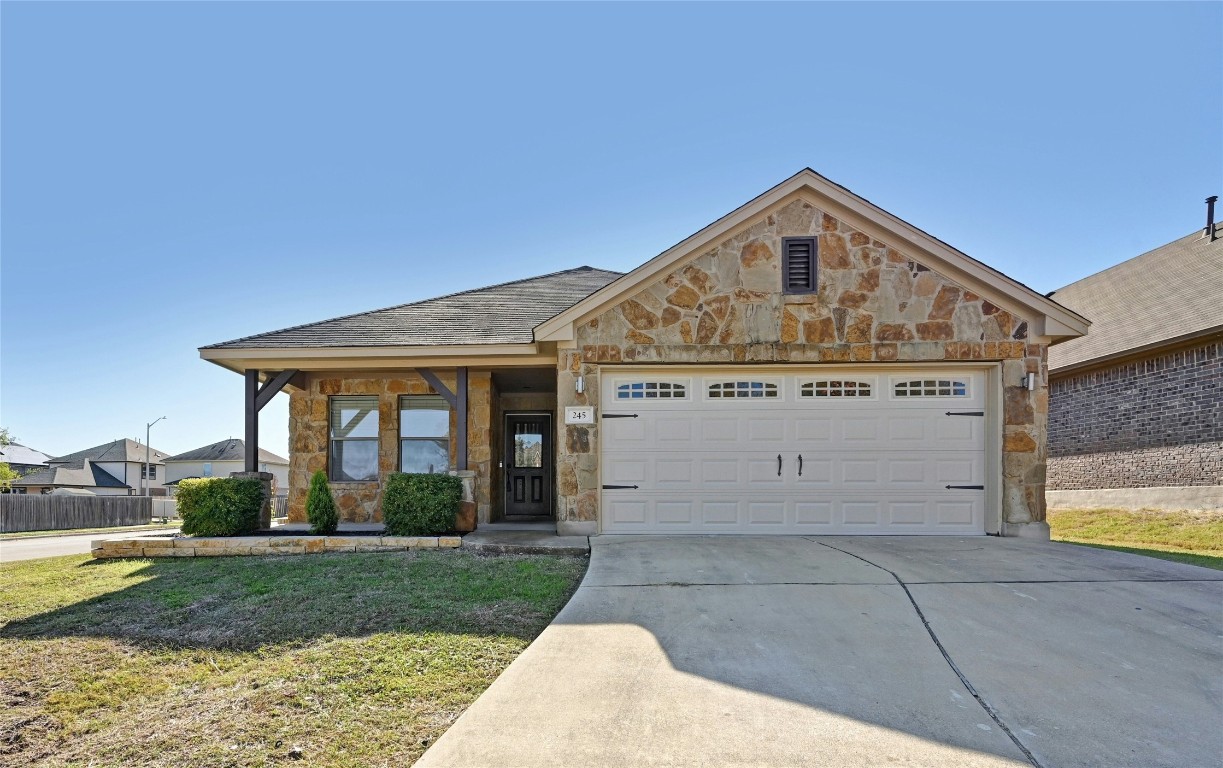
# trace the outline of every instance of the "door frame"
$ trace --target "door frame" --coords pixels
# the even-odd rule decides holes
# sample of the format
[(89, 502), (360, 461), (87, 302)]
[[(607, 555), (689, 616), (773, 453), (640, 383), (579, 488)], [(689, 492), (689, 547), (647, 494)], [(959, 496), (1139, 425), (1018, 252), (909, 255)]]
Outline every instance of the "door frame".
[(502, 492), (499, 522), (532, 522), (555, 521), (556, 499), (555, 479), (556, 471), (556, 438), (554, 420), (555, 414), (549, 411), (531, 410), (504, 411), (501, 418), (502, 437), (500, 449), (501, 453), (500, 467), (503, 480), (509, 471), (509, 446), (512, 436), (508, 427), (510, 418), (527, 416), (546, 418), (542, 462), (547, 484), (545, 496), (547, 507), (546, 515), (516, 515), (511, 517), (507, 514), (508, 494)]

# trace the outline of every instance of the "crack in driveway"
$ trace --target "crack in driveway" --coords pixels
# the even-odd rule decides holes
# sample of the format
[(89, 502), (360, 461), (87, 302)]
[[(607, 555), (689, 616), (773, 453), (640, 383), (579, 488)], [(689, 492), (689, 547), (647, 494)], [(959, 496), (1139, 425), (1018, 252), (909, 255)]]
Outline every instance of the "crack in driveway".
[(891, 575), (904, 592), (933, 642), (951, 669), (975, 700), (1035, 768), (1044, 768), (1034, 755), (1022, 742), (976, 689), (956, 664), (940, 640), (903, 579), (896, 573), (887, 568), (858, 555), (818, 540), (807, 538), (806, 540), (850, 556)]

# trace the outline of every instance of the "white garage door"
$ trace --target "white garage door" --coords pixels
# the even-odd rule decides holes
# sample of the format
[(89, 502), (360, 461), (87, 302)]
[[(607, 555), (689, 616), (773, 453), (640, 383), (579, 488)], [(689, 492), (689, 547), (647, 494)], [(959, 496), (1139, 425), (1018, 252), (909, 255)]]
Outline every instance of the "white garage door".
[(933, 369), (879, 372), (812, 370), (801, 372), (633, 372), (604, 370), (601, 397), (602, 533), (983, 534), (985, 467), (984, 373)]

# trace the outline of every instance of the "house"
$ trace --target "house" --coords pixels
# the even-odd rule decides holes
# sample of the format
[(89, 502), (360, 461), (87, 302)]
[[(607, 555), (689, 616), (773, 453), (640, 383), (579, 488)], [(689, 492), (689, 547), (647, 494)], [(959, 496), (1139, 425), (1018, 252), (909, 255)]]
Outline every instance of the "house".
[(1048, 347), (1087, 333), (1086, 319), (806, 169), (624, 275), (587, 266), (201, 347), (201, 358), (245, 375), (247, 471), (257, 469), (258, 411), (278, 390), (290, 390), (289, 519), (302, 521), (310, 473), (326, 469), (344, 521), (378, 521), (382, 483), (391, 471), (455, 471), (470, 484), (480, 523), (551, 519), (562, 534), (624, 533), (1001, 534), (1043, 537)]
[[(191, 478), (226, 477), (233, 472), (244, 471), (245, 445), (243, 440), (230, 438), (164, 459), (165, 467), (165, 484), (170, 490), (170, 495), (174, 495), (174, 490), (180, 480)], [(270, 473), (275, 476), (275, 488), (279, 494), (287, 493), (289, 460), (260, 448), (258, 471)]]
[(50, 457), (46, 454), (18, 443), (10, 443), (0, 447), (0, 463), (6, 463), (21, 476), (45, 467)]
[(1223, 508), (1223, 239), (1213, 218), (1213, 198), (1209, 199), (1207, 227), (1053, 292), (1053, 299), (1092, 320), (1091, 333), (1050, 349), (1050, 395), (1048, 483), (1050, 503), (1059, 506), (1095, 506), (1175, 508)]
[[(146, 455), (146, 446), (130, 439), (121, 439), (63, 456), (49, 459), (45, 468), (14, 481), (13, 487), (16, 492), (32, 494), (37, 493), (48, 494), (59, 488), (81, 489), (99, 495), (142, 495), (146, 486), (144, 478)], [(149, 474), (147, 486), (151, 495), (164, 496), (164, 452), (148, 448)]]

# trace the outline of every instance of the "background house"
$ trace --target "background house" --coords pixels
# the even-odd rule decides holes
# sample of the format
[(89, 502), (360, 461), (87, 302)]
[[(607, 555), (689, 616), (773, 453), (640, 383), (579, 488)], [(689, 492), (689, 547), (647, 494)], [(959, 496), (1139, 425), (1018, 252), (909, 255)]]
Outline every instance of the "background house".
[[(190, 478), (227, 477), (234, 472), (240, 472), (244, 470), (245, 444), (243, 440), (231, 438), (176, 455), (165, 459), (165, 480), (172, 496), (178, 481)], [(259, 471), (271, 473), (275, 478), (275, 491), (277, 495), (287, 494), (289, 460), (263, 449), (259, 449)]]
[[(143, 493), (146, 452), (146, 446), (130, 439), (122, 439), (66, 455), (49, 459), (46, 467), (14, 482), (13, 488), (25, 493), (50, 493), (58, 488), (73, 488), (87, 490), (99, 495), (139, 495)], [(162, 496), (166, 495), (164, 463), (167, 453), (149, 448), (147, 455), (150, 463), (148, 485), (151, 495)]]
[(0, 463), (7, 463), (19, 476), (25, 476), (46, 467), (49, 456), (41, 452), (18, 443), (12, 443), (0, 447)]
[(1051, 298), (1092, 321), (1089, 334), (1049, 348), (1050, 386), (1048, 497), (1051, 506), (1099, 506), (1177, 508), (1223, 508), (1223, 241), (1213, 221), (1207, 230), (1200, 230), (1051, 293)]

